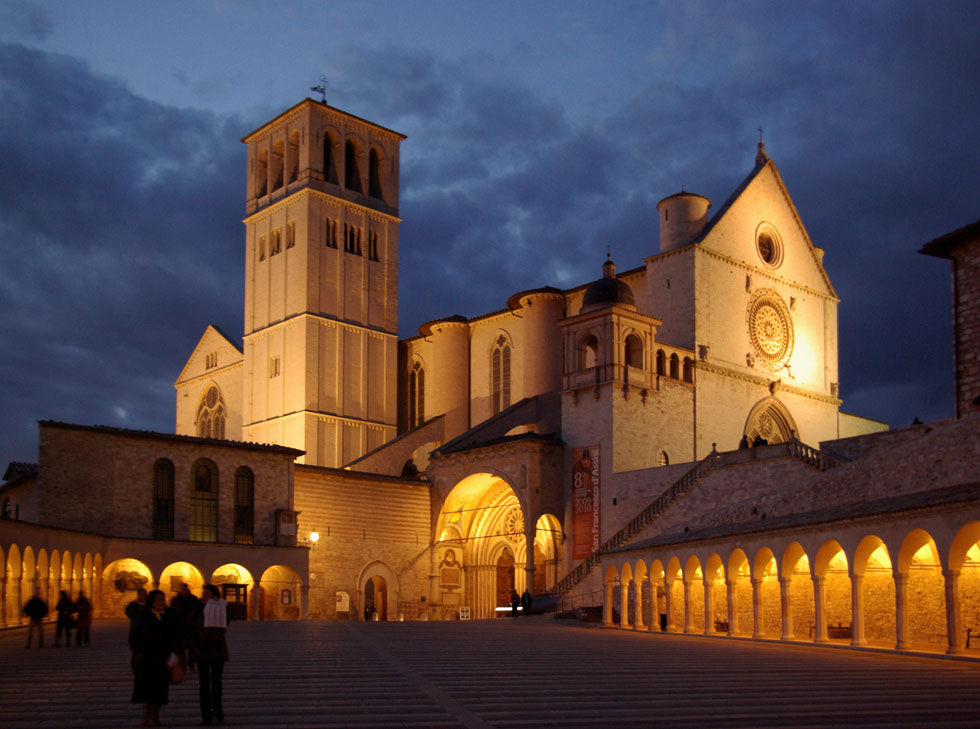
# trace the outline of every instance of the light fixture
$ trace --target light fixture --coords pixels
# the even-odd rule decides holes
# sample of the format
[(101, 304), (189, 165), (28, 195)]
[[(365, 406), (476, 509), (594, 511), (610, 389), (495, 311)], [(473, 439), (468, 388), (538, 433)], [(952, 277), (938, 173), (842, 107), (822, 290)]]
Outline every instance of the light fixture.
[(309, 536), (309, 540), (312, 544), (316, 544), (319, 540), (320, 536), (318, 532), (316, 531), (312, 531)]

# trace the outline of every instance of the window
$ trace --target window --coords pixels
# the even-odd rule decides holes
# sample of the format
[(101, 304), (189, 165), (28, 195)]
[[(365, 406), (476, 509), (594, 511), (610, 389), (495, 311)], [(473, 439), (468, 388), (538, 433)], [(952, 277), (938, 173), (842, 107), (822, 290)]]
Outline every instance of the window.
[(691, 358), (685, 357), (683, 363), (683, 380), (686, 382), (693, 383), (694, 369), (694, 363)]
[(206, 391), (199, 406), (197, 419), (198, 429), (198, 437), (209, 438), (223, 439), (225, 432), (225, 421), (226, 411), (220, 391), (216, 385), (211, 385)]
[(764, 223), (759, 228), (756, 235), (756, 243), (758, 255), (765, 265), (771, 267), (776, 267), (780, 265), (783, 251), (779, 235), (771, 225)]
[(357, 255), (362, 255), (361, 240), (361, 228), (351, 225), (345, 223), (344, 229), (345, 247), (345, 252), (353, 253)]
[(280, 357), (277, 355), (270, 357), (269, 366), (269, 377), (272, 378), (277, 377), (281, 374), (280, 367)]
[(217, 367), (217, 352), (211, 352), (206, 355), (206, 369), (211, 369)]
[(361, 177), (358, 165), (358, 158), (359, 154), (357, 149), (352, 141), (348, 140), (345, 145), (345, 187), (350, 190), (357, 192), (362, 192)]
[(376, 149), (371, 149), (369, 157), (369, 195), (374, 198), (381, 199), (383, 198), (381, 182), (380, 155)]
[(290, 135), (288, 149), (287, 148), (288, 183), (294, 182), (298, 179), (299, 157), (299, 131), (293, 131)]
[(669, 376), (673, 379), (679, 379), (679, 357), (675, 354), (670, 355), (670, 372)]
[(153, 509), (152, 538), (156, 540), (172, 540), (174, 536), (174, 465), (169, 459), (161, 458), (156, 461), (153, 468)]
[(378, 242), (379, 236), (377, 232), (371, 232), (368, 239), (369, 259), (375, 261), (379, 261), (378, 246)]
[(338, 225), (336, 220), (330, 219), (326, 219), (326, 246), (334, 249), (338, 248)]
[(295, 247), (295, 223), (291, 222), (287, 224), (285, 231), (286, 235), (286, 245), (287, 249)]
[(281, 250), (281, 231), (277, 229), (277, 230), (271, 232), (270, 237), (270, 255), (278, 254)]
[(624, 353), (624, 362), (626, 366), (641, 369), (643, 368), (643, 347), (642, 342), (638, 335), (631, 333), (625, 338)]
[(334, 147), (334, 143), (333, 139), (329, 133), (325, 133), (323, 140), (323, 173), (325, 182), (337, 184), (337, 174), (333, 151)]
[(266, 257), (266, 240), (265, 236), (260, 236), (259, 241), (259, 261), (264, 261)]
[(238, 468), (235, 473), (234, 540), (235, 544), (253, 544), (254, 518), (254, 475), (251, 469), (243, 466)]
[(272, 190), (274, 191), (283, 187), (284, 161), (284, 142), (280, 139), (275, 142), (273, 146), (272, 163), (272, 173), (271, 178), (273, 179)]
[(195, 462), (191, 470), (190, 519), (190, 530), (189, 537), (190, 541), (205, 542), (217, 542), (218, 484), (218, 470), (216, 465), (208, 459), (201, 459)]
[(662, 376), (666, 376), (666, 356), (663, 350), (659, 349), (656, 355), (656, 371), (657, 375)]
[(424, 369), (420, 361), (415, 361), (409, 377), (409, 428), (413, 428), (421, 425), (424, 420), (425, 375)]
[(492, 409), (492, 414), (498, 413), (510, 406), (510, 378), (511, 348), (506, 337), (501, 333), (496, 342), (491, 357), (492, 387), (492, 395), (491, 399)]
[(268, 176), (268, 150), (261, 150), (258, 155), (255, 172), (255, 193), (257, 197), (261, 197), (267, 194)]
[(581, 371), (595, 367), (597, 363), (598, 341), (594, 335), (589, 335), (582, 341), (579, 352), (580, 366)]
[(668, 455), (666, 451), (661, 451), (658, 457), (658, 466), (665, 466), (669, 465), (669, 459)]

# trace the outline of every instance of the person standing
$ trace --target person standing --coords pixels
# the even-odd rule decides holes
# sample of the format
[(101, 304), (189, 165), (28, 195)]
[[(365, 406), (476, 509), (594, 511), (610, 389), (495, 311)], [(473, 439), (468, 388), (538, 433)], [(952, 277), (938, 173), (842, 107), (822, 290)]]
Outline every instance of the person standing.
[(29, 623), (27, 637), (26, 648), (30, 648), (35, 631), (38, 636), (38, 647), (43, 649), (43, 620), (48, 616), (49, 612), (48, 605), (41, 597), (41, 592), (40, 588), (35, 588), (33, 596), (26, 603), (23, 608), (23, 614), (29, 618)]
[(226, 638), (227, 620), (227, 602), (222, 598), (216, 585), (206, 584), (202, 592), (203, 603), (198, 640), (199, 696), (203, 725), (212, 725), (212, 720), (219, 725), (224, 725), (224, 715), (222, 701), (222, 680), (224, 664), (229, 660)]
[(146, 604), (140, 612), (134, 636), (133, 658), (134, 684), (131, 702), (144, 704), (142, 726), (160, 727), (159, 713), (162, 706), (168, 704), (169, 672), (169, 662), (177, 663), (176, 652), (179, 647), (179, 628), (174, 610), (167, 607), (164, 593), (155, 589), (147, 595)]
[(72, 623), (72, 614), (75, 610), (75, 607), (66, 591), (62, 590), (59, 594), (59, 599), (55, 606), (57, 615), (56, 622), (56, 632), (55, 647), (59, 647), (62, 634), (64, 633), (67, 647), (70, 647)]
[(526, 588), (522, 595), (520, 600), (522, 609), (522, 613), (524, 616), (528, 616), (533, 602), (532, 594)]
[(92, 607), (91, 602), (87, 599), (82, 591), (79, 591), (78, 597), (75, 603), (75, 609), (77, 614), (76, 623), (76, 646), (82, 647), (84, 638), (84, 644), (87, 648), (90, 643), (90, 632), (92, 617)]
[(518, 609), (521, 603), (521, 599), (516, 590), (517, 589), (512, 589), (510, 598), (511, 612), (511, 617), (515, 619), (518, 615)]
[(186, 582), (181, 585), (179, 592), (171, 601), (171, 607), (175, 610), (180, 628), (180, 648), (178, 655), (182, 667), (189, 672), (195, 672), (197, 648), (197, 635), (199, 623), (199, 616), (202, 605), (201, 600), (190, 591), (189, 587)]

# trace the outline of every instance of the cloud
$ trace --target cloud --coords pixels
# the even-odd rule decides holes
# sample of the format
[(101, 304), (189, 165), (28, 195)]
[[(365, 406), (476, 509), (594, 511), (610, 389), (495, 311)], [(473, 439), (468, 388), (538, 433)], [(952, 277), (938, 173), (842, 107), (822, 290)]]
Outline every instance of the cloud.
[(26, 40), (37, 41), (45, 40), (51, 33), (53, 26), (51, 21), (44, 9), (39, 7), (34, 3), (23, 0), (5, 0), (0, 6), (0, 27), (6, 28), (6, 35)]

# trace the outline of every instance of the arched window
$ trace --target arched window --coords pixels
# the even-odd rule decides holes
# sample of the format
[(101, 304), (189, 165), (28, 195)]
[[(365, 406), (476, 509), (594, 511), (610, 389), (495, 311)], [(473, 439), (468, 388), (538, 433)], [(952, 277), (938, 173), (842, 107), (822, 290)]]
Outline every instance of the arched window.
[(505, 335), (501, 334), (496, 341), (491, 357), (492, 386), (491, 391), (492, 414), (496, 414), (509, 407), (511, 394), (510, 387), (511, 348)]
[(683, 363), (683, 380), (686, 382), (693, 383), (694, 369), (694, 363), (691, 358), (685, 357)]
[(673, 379), (679, 379), (679, 357), (675, 354), (670, 355), (670, 372), (669, 376)]
[(590, 335), (583, 340), (579, 350), (580, 360), (579, 364), (582, 371), (597, 366), (598, 354), (598, 341), (595, 335)]
[(424, 420), (425, 409), (424, 405), (425, 391), (425, 372), (421, 362), (416, 359), (409, 377), (409, 428), (413, 428), (421, 425)]
[(172, 540), (174, 536), (174, 467), (172, 462), (164, 457), (156, 461), (153, 468), (153, 507), (152, 538), (156, 540)]
[(284, 141), (280, 139), (275, 142), (273, 146), (271, 178), (273, 180), (272, 189), (274, 191), (283, 186), (284, 172)]
[(643, 347), (641, 339), (635, 333), (631, 333), (625, 338), (624, 353), (624, 365), (639, 369), (643, 369)]
[(665, 466), (669, 465), (669, 459), (668, 455), (666, 451), (661, 451), (658, 457), (658, 466)]
[(257, 197), (261, 197), (267, 194), (268, 188), (268, 150), (261, 150), (258, 154), (255, 172), (255, 193)]
[(374, 198), (381, 199), (383, 198), (381, 179), (380, 156), (377, 150), (372, 148), (369, 157), (369, 195)]
[(325, 181), (336, 184), (337, 182), (337, 175), (336, 164), (334, 158), (334, 141), (332, 137), (329, 133), (325, 133), (323, 140), (323, 173)]
[(254, 518), (254, 475), (250, 468), (242, 466), (235, 471), (234, 542), (238, 544), (253, 544)]
[(298, 177), (299, 161), (299, 131), (293, 131), (290, 135), (287, 150), (287, 166), (288, 170), (287, 183), (291, 183), (296, 181)]
[(199, 406), (197, 420), (199, 437), (207, 438), (224, 439), (225, 435), (225, 423), (226, 411), (220, 391), (216, 385), (211, 385), (206, 391)]
[(662, 349), (658, 349), (656, 356), (656, 371), (657, 375), (662, 376), (666, 376), (666, 355)]
[(355, 145), (352, 141), (348, 140), (345, 145), (345, 187), (350, 190), (361, 193), (362, 189), (360, 171), (358, 165), (358, 151)]
[(190, 541), (205, 542), (217, 542), (218, 528), (218, 470), (216, 465), (208, 459), (201, 458), (192, 465), (191, 474), (190, 514), (190, 530), (189, 537)]

